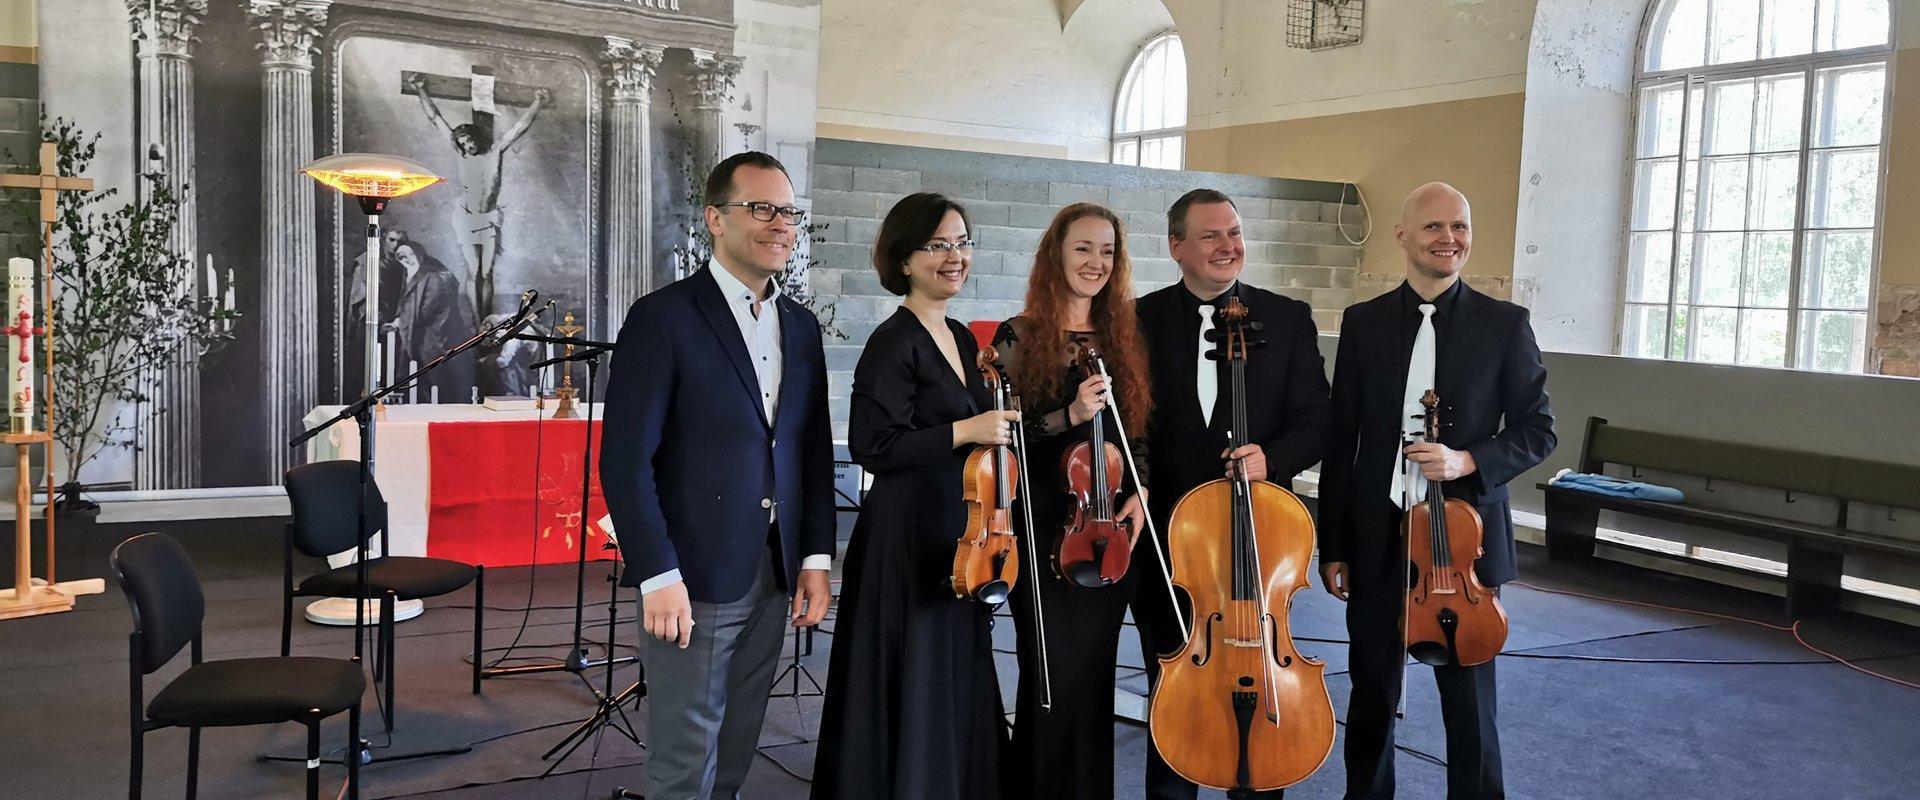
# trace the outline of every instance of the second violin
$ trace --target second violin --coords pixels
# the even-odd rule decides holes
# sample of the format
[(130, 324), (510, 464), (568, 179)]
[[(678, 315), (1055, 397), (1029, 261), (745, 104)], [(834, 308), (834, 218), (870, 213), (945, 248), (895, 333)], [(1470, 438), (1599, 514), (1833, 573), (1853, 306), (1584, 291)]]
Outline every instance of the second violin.
[[(1105, 411), (1096, 412), (1089, 422), (1090, 439), (1073, 445), (1062, 454), (1061, 465), (1072, 510), (1062, 535), (1054, 551), (1054, 568), (1061, 577), (1081, 587), (1096, 588), (1113, 584), (1125, 576), (1129, 568), (1132, 540), (1127, 525), (1115, 521), (1115, 499), (1122, 486), (1123, 463), (1120, 449), (1106, 440)], [(1079, 359), (1087, 375), (1105, 375), (1097, 348), (1089, 344), (1081, 350)]]

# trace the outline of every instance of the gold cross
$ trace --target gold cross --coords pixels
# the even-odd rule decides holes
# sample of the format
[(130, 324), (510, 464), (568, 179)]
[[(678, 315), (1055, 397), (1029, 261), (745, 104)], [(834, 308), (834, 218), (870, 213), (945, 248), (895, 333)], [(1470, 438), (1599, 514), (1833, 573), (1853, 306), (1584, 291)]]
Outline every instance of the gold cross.
[[(563, 324), (554, 326), (554, 330), (566, 338), (572, 339), (585, 330), (585, 326), (576, 325), (574, 313), (568, 312), (564, 318)], [(570, 367), (563, 372), (563, 387), (572, 388)], [(564, 345), (564, 354), (571, 357), (575, 346), (570, 342)]]
[[(563, 336), (569, 338), (574, 337), (585, 330), (584, 326), (575, 325), (575, 314), (569, 311), (564, 318), (563, 324), (555, 326), (554, 330)], [(567, 346), (571, 348), (572, 344)]]
[(51, 142), (43, 142), (41, 146), (41, 172), (37, 174), (0, 174), (0, 187), (13, 188), (40, 189), (41, 195), (41, 222), (50, 224), (58, 220), (57, 200), (59, 191), (92, 191), (94, 184), (92, 179), (59, 175), (57, 146)]

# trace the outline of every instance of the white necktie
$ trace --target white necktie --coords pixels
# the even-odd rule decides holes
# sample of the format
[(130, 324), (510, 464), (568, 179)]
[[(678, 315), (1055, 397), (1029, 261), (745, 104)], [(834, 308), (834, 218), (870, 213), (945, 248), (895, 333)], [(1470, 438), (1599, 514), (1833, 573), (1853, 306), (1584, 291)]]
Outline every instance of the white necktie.
[(1196, 376), (1197, 395), (1205, 424), (1210, 425), (1211, 412), (1216, 402), (1218, 390), (1218, 376), (1216, 363), (1206, 357), (1211, 347), (1206, 335), (1214, 329), (1213, 315), (1216, 309), (1210, 304), (1202, 303), (1198, 310), (1201, 317), (1201, 322), (1198, 338), (1198, 360)]
[(1435, 330), (1431, 319), (1436, 307), (1428, 302), (1419, 306), (1422, 319), (1412, 347), (1403, 397), (1400, 449), (1395, 461), (1395, 470), (1388, 485), (1390, 499), (1397, 506), (1405, 508), (1407, 502), (1416, 502), (1426, 499), (1427, 482), (1416, 465), (1407, 462), (1404, 452), (1405, 444), (1424, 433), (1424, 408), (1420, 402), (1425, 393), (1434, 387), (1436, 364)]

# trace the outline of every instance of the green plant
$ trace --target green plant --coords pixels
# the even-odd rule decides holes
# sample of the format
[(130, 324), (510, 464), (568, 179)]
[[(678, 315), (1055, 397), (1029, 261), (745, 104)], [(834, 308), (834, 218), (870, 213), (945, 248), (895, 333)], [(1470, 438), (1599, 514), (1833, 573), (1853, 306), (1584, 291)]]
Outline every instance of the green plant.
[[(171, 250), (170, 241), (181, 204), (161, 172), (147, 172), (137, 177), (141, 191), (130, 201), (115, 204), (118, 189), (65, 193), (59, 198), (58, 218), (52, 225), (55, 331), (53, 437), (66, 455), (61, 503), (66, 509), (81, 505), (79, 476), (83, 467), (111, 448), (138, 449), (128, 415), (153, 400), (143, 389), (143, 379), (164, 368), (182, 348), (231, 339), (231, 321), (240, 315), (196, 295), (192, 257)], [(42, 115), (43, 140), (56, 143), (61, 174), (83, 175), (96, 156), (100, 134), (87, 135), (65, 118), (47, 119)], [(151, 415), (165, 414), (169, 409), (152, 408)]]
[[(694, 136), (686, 136), (674, 160), (681, 190), (680, 205), (684, 212), (676, 214), (675, 224), (679, 234), (672, 250), (676, 279), (685, 277), (707, 265), (712, 256), (712, 240), (705, 224), (704, 182), (713, 165), (702, 157)], [(812, 255), (813, 245), (824, 241), (823, 233), (830, 224), (810, 220), (799, 232), (809, 242), (806, 248), (796, 248), (778, 277), (782, 291), (816, 315), (823, 338), (844, 342), (850, 337), (836, 326), (837, 312), (834, 301), (824, 301), (812, 290), (808, 276), (809, 270), (822, 263)], [(677, 95), (669, 92), (669, 105), (675, 127), (683, 131), (693, 130), (682, 118)]]

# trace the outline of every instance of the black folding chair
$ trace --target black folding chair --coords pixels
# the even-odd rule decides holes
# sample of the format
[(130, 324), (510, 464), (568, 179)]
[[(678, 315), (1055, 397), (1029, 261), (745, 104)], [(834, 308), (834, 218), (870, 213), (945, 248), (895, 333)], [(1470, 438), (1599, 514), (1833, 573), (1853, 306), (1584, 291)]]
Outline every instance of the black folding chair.
[[(298, 722), (308, 727), (306, 798), (319, 798), (320, 721), (344, 710), (349, 713), (348, 798), (358, 799), (360, 698), (366, 687), (362, 671), (354, 661), (313, 657), (268, 657), (202, 662), (202, 625), (206, 606), (197, 575), (183, 548), (173, 539), (157, 532), (132, 537), (115, 547), (109, 559), (116, 579), (129, 601), (135, 623), (130, 637), (131, 743), (129, 799), (138, 800), (142, 792), (144, 733), (163, 727), (188, 728), (187, 798), (196, 797), (201, 728)], [(173, 660), (184, 646), (191, 644), (191, 666), (145, 703), (143, 679)]]
[[(484, 605), (484, 567), (444, 559), (392, 556), (367, 559), (364, 585), (360, 584), (357, 565), (351, 564), (316, 575), (294, 584), (293, 551), (319, 558), (359, 548), (355, 538), (358, 527), (358, 461), (336, 460), (297, 466), (286, 473), (286, 489), (291, 502), (292, 522), (287, 525), (284, 549), (283, 622), (280, 653), (290, 653), (294, 597), (363, 598), (381, 601), (373, 666), (375, 682), (384, 682), (383, 722), (386, 733), (393, 731), (395, 711), (394, 607), (397, 602), (441, 596), (474, 585), (472, 694), (480, 694)], [(367, 486), (368, 536), (387, 528), (387, 507), (376, 485)]]

